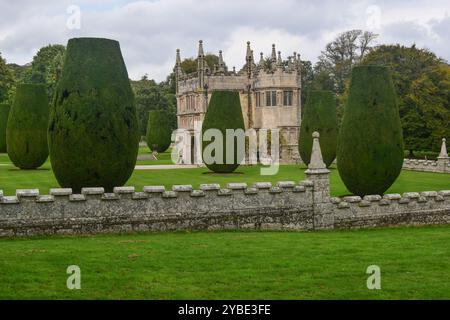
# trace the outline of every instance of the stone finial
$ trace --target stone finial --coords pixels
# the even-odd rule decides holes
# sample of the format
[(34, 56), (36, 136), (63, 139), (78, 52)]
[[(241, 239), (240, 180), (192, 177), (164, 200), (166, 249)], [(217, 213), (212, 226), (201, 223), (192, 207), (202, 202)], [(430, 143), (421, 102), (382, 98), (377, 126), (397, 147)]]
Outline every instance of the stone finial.
[(250, 67), (253, 61), (253, 51), (250, 47), (250, 41), (247, 41), (247, 52), (245, 54), (245, 60)]
[(321, 151), (319, 140), (320, 136), (319, 132), (316, 131), (312, 133), (313, 143), (310, 162), (306, 171), (306, 173), (329, 173), (329, 171), (326, 167), (325, 163), (324, 163)]
[(225, 64), (223, 58), (222, 50), (219, 50), (218, 66), (218, 70), (221, 72), (225, 71)]
[(201, 40), (199, 40), (198, 56), (201, 57), (199, 56), (203, 57), (204, 55), (203, 45), (203, 41)]
[(446, 142), (446, 138), (443, 138), (442, 140), (442, 144), (440, 153), (438, 158), (441, 159), (448, 159), (449, 157), (447, 151)]
[(251, 60), (252, 54), (250, 45), (250, 41), (247, 41), (246, 57), (247, 62), (249, 60)]
[(283, 63), (281, 56), (281, 51), (278, 51), (277, 64), (278, 67), (282, 67)]
[(263, 52), (260, 52), (260, 59), (258, 63), (258, 69), (263, 69), (264, 67), (264, 59)]
[(276, 61), (277, 59), (276, 51), (275, 46), (275, 44), (272, 44), (272, 48), (271, 57), (272, 61)]
[(177, 66), (181, 65), (180, 50), (181, 49), (176, 49), (176, 64)]

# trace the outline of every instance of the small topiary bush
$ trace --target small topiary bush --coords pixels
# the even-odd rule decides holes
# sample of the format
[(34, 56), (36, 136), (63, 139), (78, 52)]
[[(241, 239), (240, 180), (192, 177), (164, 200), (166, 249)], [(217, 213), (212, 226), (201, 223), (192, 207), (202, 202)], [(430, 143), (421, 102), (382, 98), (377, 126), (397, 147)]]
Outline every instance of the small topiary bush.
[(320, 143), (323, 159), (323, 160), (328, 168), (330, 166), (336, 157), (336, 150), (338, 130), (337, 125), (336, 103), (333, 93), (330, 91), (310, 91), (308, 95), (301, 124), (299, 135), (299, 152), (303, 162), (307, 165), (309, 164), (312, 150), (312, 133), (316, 131), (320, 133)]
[(403, 163), (403, 146), (402, 129), (396, 100), (396, 96), (389, 71), (386, 67), (378, 66), (358, 66), (353, 69), (351, 79), (347, 104), (345, 108), (343, 120), (338, 139), (337, 156), (337, 162), (339, 173), (348, 190), (357, 195), (382, 194), (392, 185), (400, 173)]
[(116, 186), (120, 186), (126, 183), (133, 171), (137, 159), (139, 135), (133, 94), (118, 42), (113, 40), (94, 38), (76, 38), (69, 40), (60, 79), (57, 86), (51, 111), (48, 132), (51, 165), (56, 178), (62, 187), (69, 187), (77, 191), (84, 187), (102, 187), (110, 191)]
[(167, 113), (161, 110), (154, 110), (149, 112), (148, 122), (147, 129), (147, 144), (151, 151), (156, 151), (159, 153), (166, 151), (169, 147), (171, 143), (171, 132), (170, 121), (167, 115)]
[(7, 151), (6, 138), (6, 132), (8, 117), (10, 109), (10, 105), (8, 104), (0, 104), (0, 153), (6, 153)]
[[(222, 152), (223, 158), (221, 163), (215, 163), (209, 164), (205, 158), (203, 153), (208, 146), (215, 141), (207, 141), (203, 140), (202, 145), (202, 156), (206, 166), (213, 172), (222, 173), (230, 173), (236, 170), (242, 161), (245, 154), (238, 154), (238, 150), (237, 145), (238, 141), (234, 137), (234, 156), (233, 161), (228, 161), (231, 163), (226, 163), (226, 156), (227, 152), (226, 143), (226, 129), (240, 129), (245, 130), (244, 121), (240, 102), (239, 93), (235, 91), (214, 91), (212, 94), (202, 127), (202, 137), (208, 129), (217, 129), (221, 132), (223, 137)], [(243, 149), (245, 149), (245, 138), (244, 143)]]
[(17, 87), (12, 107), (9, 113), (6, 134), (7, 148), (8, 156), (15, 166), (22, 169), (35, 169), (42, 165), (46, 160), (48, 156), (47, 133), (48, 116), (49, 108), (48, 98), (45, 85), (37, 84), (22, 84)]

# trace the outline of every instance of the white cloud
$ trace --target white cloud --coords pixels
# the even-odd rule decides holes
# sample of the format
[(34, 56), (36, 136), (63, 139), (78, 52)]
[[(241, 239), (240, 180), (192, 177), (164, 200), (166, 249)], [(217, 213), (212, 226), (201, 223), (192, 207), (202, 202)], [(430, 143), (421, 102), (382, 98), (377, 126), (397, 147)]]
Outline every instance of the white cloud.
[[(294, 51), (302, 54), (302, 58), (307, 60), (314, 59), (322, 47), (321, 41), (315, 41), (299, 34), (291, 33), (284, 30), (264, 28), (258, 29), (250, 27), (241, 27), (232, 32), (221, 47), (215, 48), (214, 53), (223, 48), (225, 61), (230, 68), (235, 65), (238, 70), (245, 62), (246, 46), (246, 42), (251, 40), (251, 47), (254, 52), (254, 58), (258, 63), (261, 51), (265, 57), (270, 56), (273, 42), (276, 46), (276, 52), (281, 51), (283, 58), (293, 55)], [(205, 46), (209, 49), (206, 42)]]
[[(247, 39), (251, 41), (255, 59), (259, 59), (259, 51), (270, 54), (271, 44), (276, 43), (284, 58), (294, 51), (300, 51), (303, 58), (315, 61), (323, 47), (340, 32), (351, 29), (367, 29), (367, 7), (376, 6), (380, 9), (380, 29), (375, 31), (380, 34), (379, 42), (400, 43), (408, 45), (412, 43), (429, 48), (450, 61), (449, 21), (450, 5), (449, 0), (412, 0), (407, 2), (396, 0), (364, 0), (348, 3), (338, 0), (311, 1), (307, 0), (268, 0), (252, 1), (232, 0), (224, 1), (179, 0), (149, 1), (101, 0), (94, 1), (82, 0), (53, 0), (43, 1), (18, 0), (0, 2), (0, 52), (8, 61), (22, 64), (31, 61), (33, 54), (41, 47), (50, 43), (66, 43), (70, 37), (91, 36), (112, 38), (120, 41), (123, 54), (130, 76), (136, 79), (146, 73), (157, 80), (163, 80), (173, 67), (176, 48), (180, 48), (183, 57), (196, 56), (199, 38), (204, 40), (206, 50), (215, 53), (222, 48), (227, 63), (230, 68), (234, 65), (239, 69), (243, 65)], [(67, 7), (71, 4), (79, 5), (82, 11), (81, 30), (70, 30), (66, 29)]]

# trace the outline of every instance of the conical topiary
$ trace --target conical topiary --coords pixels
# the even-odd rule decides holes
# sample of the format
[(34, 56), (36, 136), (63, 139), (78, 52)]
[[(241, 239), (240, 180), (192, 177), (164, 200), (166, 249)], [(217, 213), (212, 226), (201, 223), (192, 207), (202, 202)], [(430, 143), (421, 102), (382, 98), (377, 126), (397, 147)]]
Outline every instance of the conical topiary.
[(336, 104), (333, 93), (330, 91), (320, 91), (318, 90), (309, 92), (305, 106), (299, 134), (299, 152), (302, 159), (305, 164), (308, 165), (310, 161), (313, 140), (312, 139), (312, 133), (316, 131), (320, 133), (320, 141), (323, 160), (328, 168), (330, 166), (336, 157), (336, 150), (338, 130), (337, 125)]
[(149, 112), (147, 131), (147, 144), (151, 151), (163, 152), (167, 150), (171, 143), (171, 129), (167, 113), (161, 110), (153, 110)]
[(392, 185), (400, 173), (403, 162), (403, 144), (402, 131), (395, 92), (390, 74), (387, 68), (382, 66), (360, 66), (353, 68), (347, 104), (345, 108), (343, 120), (338, 139), (337, 156), (337, 161), (339, 173), (348, 190), (357, 195), (382, 194)]
[(5, 153), (7, 152), (6, 141), (6, 132), (8, 117), (10, 109), (10, 105), (8, 104), (0, 104), (0, 153)]
[[(202, 155), (204, 163), (211, 171), (219, 173), (231, 173), (238, 167), (244, 158), (245, 148), (245, 136), (240, 150), (244, 152), (238, 152), (238, 139), (234, 137), (234, 150), (227, 150), (226, 145), (226, 130), (231, 129), (235, 130), (240, 129), (245, 130), (244, 122), (240, 102), (239, 93), (235, 91), (213, 91), (211, 98), (202, 126), (202, 137), (205, 138), (205, 132), (210, 129), (218, 129), (222, 134), (223, 140), (223, 144), (221, 145), (222, 157), (219, 161), (210, 163), (210, 159), (205, 159), (205, 148), (214, 143), (214, 137), (211, 142), (203, 139), (202, 146)], [(227, 161), (227, 151), (231, 157), (231, 152), (234, 152), (234, 156), (231, 161)], [(216, 154), (214, 150), (211, 155), (215, 158)], [(207, 154), (209, 154), (207, 149)]]
[(84, 187), (104, 187), (107, 191), (126, 183), (133, 171), (137, 158), (139, 135), (133, 95), (118, 41), (95, 38), (76, 38), (69, 40), (60, 79), (57, 86), (51, 111), (48, 133), (51, 164), (56, 178), (62, 187), (70, 187), (77, 191)]
[(23, 169), (36, 169), (44, 163), (48, 156), (47, 133), (49, 106), (45, 85), (37, 84), (21, 84), (17, 86), (13, 103), (8, 118), (6, 134), (7, 151), (10, 159), (16, 167)]

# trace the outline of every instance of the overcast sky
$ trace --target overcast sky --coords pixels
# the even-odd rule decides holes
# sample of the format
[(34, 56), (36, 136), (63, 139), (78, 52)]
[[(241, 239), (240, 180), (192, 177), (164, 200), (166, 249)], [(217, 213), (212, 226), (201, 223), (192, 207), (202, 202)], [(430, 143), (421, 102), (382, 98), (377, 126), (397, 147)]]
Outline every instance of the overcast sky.
[[(122, 51), (131, 79), (137, 79), (146, 74), (159, 81), (163, 80), (173, 67), (176, 47), (180, 49), (182, 58), (196, 56), (199, 38), (204, 41), (205, 51), (215, 53), (223, 49), (224, 59), (230, 69), (234, 66), (239, 70), (245, 62), (246, 41), (251, 41), (257, 60), (261, 51), (266, 55), (270, 54), (271, 44), (275, 43), (283, 58), (295, 51), (300, 52), (303, 59), (315, 61), (325, 45), (341, 32), (352, 29), (369, 30), (380, 34), (377, 43), (398, 43), (428, 48), (444, 59), (450, 60), (450, 0), (374, 0), (370, 1), (316, 0), (216, 0), (155, 0), (151, 1), (97, 0), (0, 0), (0, 52), (8, 63), (24, 64), (30, 61), (39, 48), (48, 44), (66, 44), (69, 38), (86, 36), (111, 38), (120, 41)], [(71, 5), (80, 8), (79, 26), (76, 12)]]

